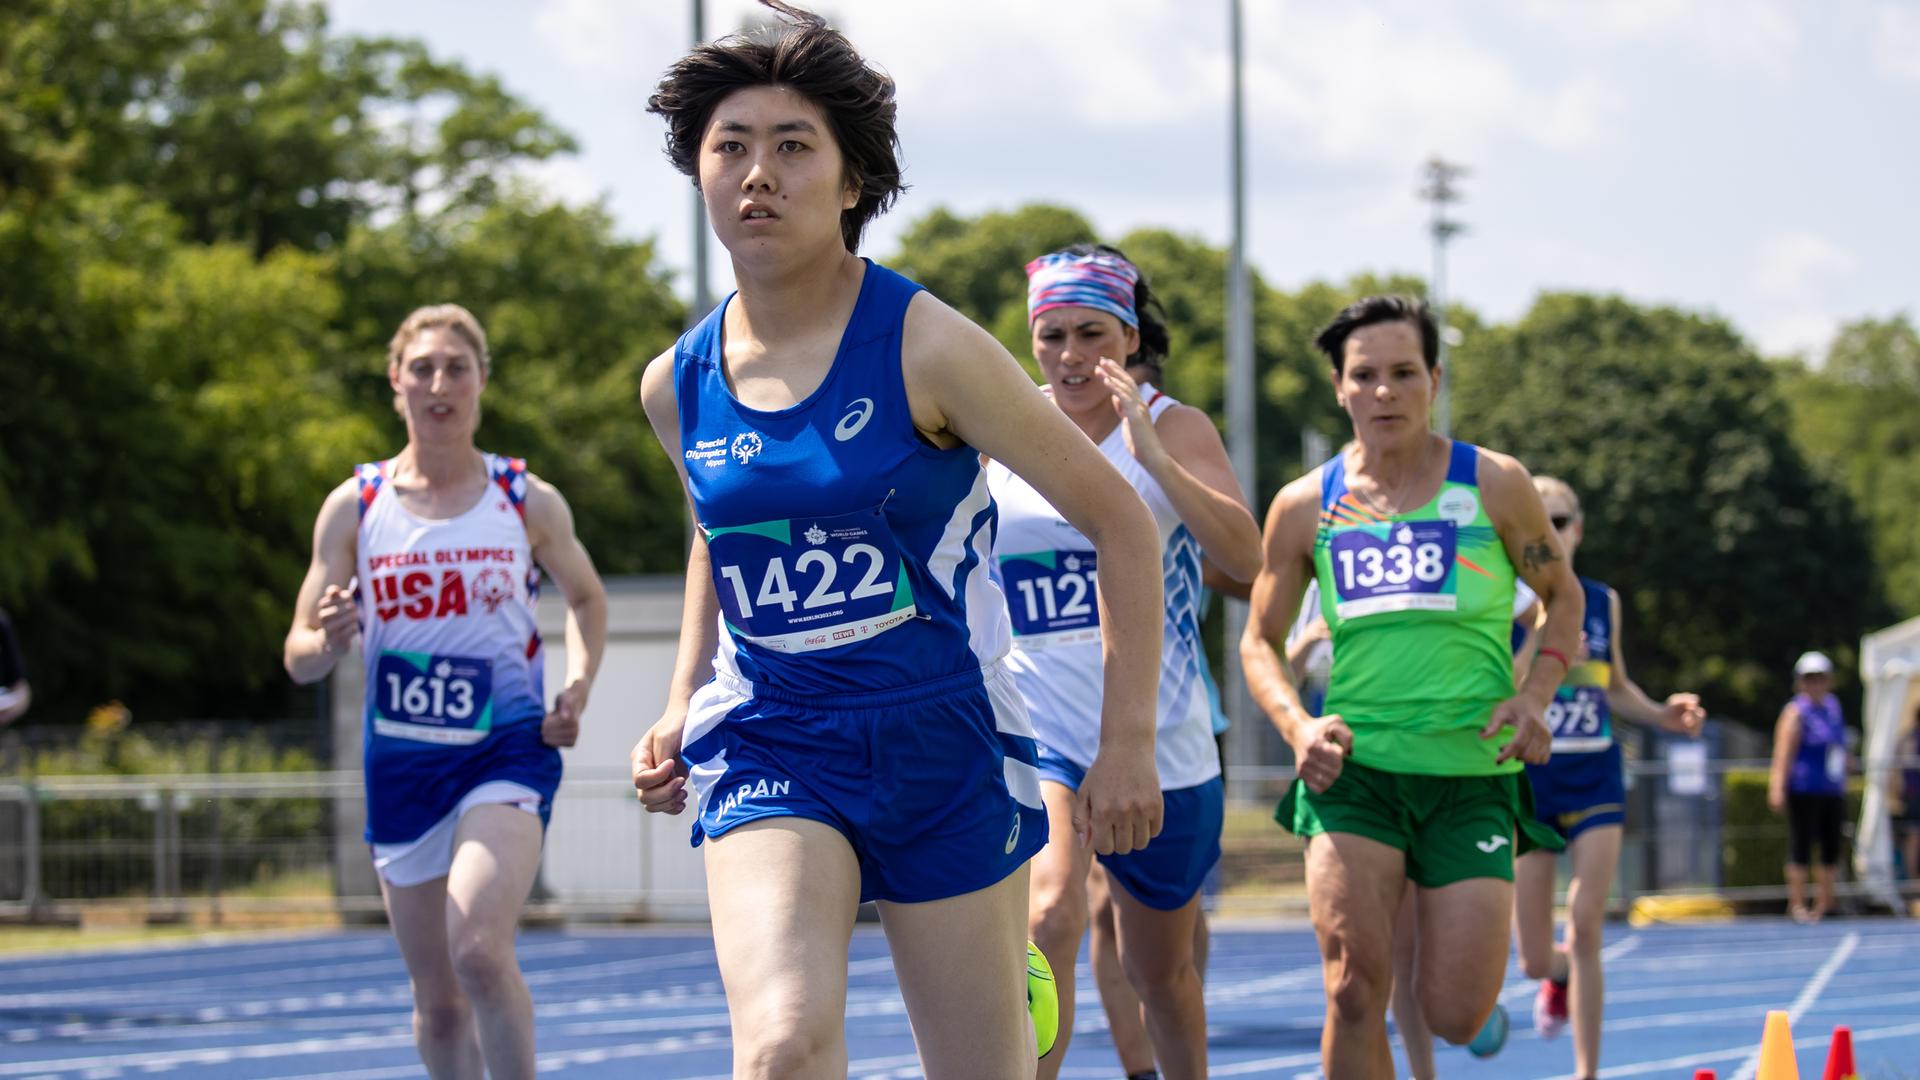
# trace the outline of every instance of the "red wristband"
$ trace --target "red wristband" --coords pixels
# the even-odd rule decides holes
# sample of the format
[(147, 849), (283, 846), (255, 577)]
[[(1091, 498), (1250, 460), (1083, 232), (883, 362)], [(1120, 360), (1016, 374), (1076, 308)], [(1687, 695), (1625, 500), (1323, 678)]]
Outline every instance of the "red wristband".
[(1563, 667), (1563, 671), (1570, 671), (1571, 665), (1567, 656), (1558, 650), (1550, 647), (1542, 646), (1538, 648), (1537, 653), (1542, 656), (1549, 656), (1559, 660)]

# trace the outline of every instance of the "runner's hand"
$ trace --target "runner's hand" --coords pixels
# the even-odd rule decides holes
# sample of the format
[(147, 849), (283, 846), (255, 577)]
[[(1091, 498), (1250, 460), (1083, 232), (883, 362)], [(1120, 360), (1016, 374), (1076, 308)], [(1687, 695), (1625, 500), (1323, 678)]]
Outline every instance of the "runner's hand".
[(1142, 751), (1120, 751), (1103, 748), (1087, 771), (1075, 797), (1071, 822), (1078, 839), (1099, 854), (1124, 854), (1144, 848), (1161, 830), (1164, 810), (1151, 741)]
[(555, 698), (552, 710), (545, 716), (541, 729), (542, 740), (546, 745), (554, 747), (570, 747), (575, 745), (580, 729), (580, 721), (586, 705), (591, 685), (583, 680), (576, 680), (564, 688)]
[(647, 811), (679, 814), (686, 806), (687, 770), (679, 760), (685, 717), (684, 713), (670, 712), (659, 720), (636, 745), (631, 756), (632, 777), (639, 798)]
[(1505, 726), (1514, 728), (1514, 737), (1498, 751), (1496, 765), (1515, 759), (1534, 765), (1545, 764), (1551, 756), (1552, 735), (1544, 720), (1544, 709), (1523, 695), (1506, 699), (1495, 708), (1489, 721), (1479, 734), (1481, 739), (1495, 738)]
[(328, 585), (318, 603), (316, 615), (319, 629), (323, 635), (322, 646), (324, 652), (340, 655), (349, 649), (358, 631), (360, 614), (354, 595), (356, 580), (349, 580), (348, 586)]
[(1300, 742), (1293, 747), (1297, 775), (1312, 793), (1319, 794), (1329, 789), (1343, 771), (1345, 759), (1352, 754), (1353, 738), (1351, 730), (1337, 714), (1329, 714), (1306, 724), (1302, 730)]
[(1675, 693), (1666, 699), (1663, 725), (1669, 730), (1697, 738), (1700, 734), (1707, 715), (1697, 695), (1690, 693)]
[(1144, 465), (1151, 465), (1167, 456), (1153, 423), (1150, 410), (1140, 394), (1138, 384), (1127, 371), (1124, 364), (1103, 356), (1098, 363), (1096, 373), (1110, 391), (1115, 412), (1122, 422), (1125, 442), (1133, 456)]

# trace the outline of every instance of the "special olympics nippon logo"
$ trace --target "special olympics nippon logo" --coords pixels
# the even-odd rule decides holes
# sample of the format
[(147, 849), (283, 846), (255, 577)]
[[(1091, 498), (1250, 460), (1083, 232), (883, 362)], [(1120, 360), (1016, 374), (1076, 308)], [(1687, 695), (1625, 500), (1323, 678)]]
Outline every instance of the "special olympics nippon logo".
[(763, 451), (763, 442), (756, 432), (748, 431), (738, 435), (733, 439), (730, 449), (731, 456), (743, 466), (749, 463)]

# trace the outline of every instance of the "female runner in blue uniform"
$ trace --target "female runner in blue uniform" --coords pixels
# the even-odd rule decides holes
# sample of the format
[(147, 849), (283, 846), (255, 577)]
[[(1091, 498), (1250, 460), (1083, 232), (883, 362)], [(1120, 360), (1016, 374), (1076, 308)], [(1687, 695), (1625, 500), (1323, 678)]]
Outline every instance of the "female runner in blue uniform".
[(668, 121), (668, 156), (699, 185), (713, 230), (730, 254), (738, 290), (645, 371), (644, 410), (686, 484), (695, 521), (680, 647), (666, 710), (633, 751), (634, 785), (650, 811), (694, 810), (693, 841), (704, 845), (714, 938), (731, 1017), (736, 1077), (845, 1077), (844, 1016), (848, 945), (859, 901), (877, 900), (923, 1066), (929, 1078), (1032, 1077), (1036, 1059), (1024, 996), (1028, 861), (1048, 835), (1030, 723), (1004, 662), (1012, 638), (1004, 598), (988, 571), (995, 517), (979, 456), (984, 453), (1032, 482), (1093, 544), (1110, 577), (1099, 596), (1107, 653), (1101, 749), (1078, 793), (1072, 825), (1097, 853), (1142, 849), (1159, 830), (1161, 806), (1154, 761), (1154, 708), (1162, 616), (1154, 522), (1138, 496), (991, 336), (904, 278), (855, 254), (862, 229), (900, 192), (893, 85), (818, 17), (769, 1), (786, 25), (697, 47), (667, 73), (648, 106)]
[[(413, 985), (415, 1043), (434, 1078), (533, 1077), (535, 1068), (533, 1007), (513, 951), (517, 920), (538, 868), (545, 826), (562, 771), (558, 747), (573, 745), (605, 642), (606, 597), (560, 493), (515, 460), (480, 452), (473, 443), (490, 362), (484, 333), (470, 312), (451, 304), (418, 309), (402, 324), (389, 346), (389, 379), (408, 432), (407, 446), (391, 460), (363, 465), (327, 497), (318, 516), (312, 559), (285, 644), (284, 665), (301, 684), (323, 679), (359, 635), (366, 665), (366, 762), (367, 830), (389, 918)], [(556, 580), (567, 602), (567, 683), (547, 711), (543, 688), (544, 652), (534, 617), (541, 571)]]
[[(1696, 694), (1675, 692), (1662, 702), (1651, 699), (1627, 674), (1622, 643), (1619, 594), (1604, 583), (1583, 576), (1578, 579), (1585, 596), (1582, 643), (1545, 715), (1553, 736), (1551, 760), (1527, 766), (1539, 820), (1564, 836), (1573, 867), (1568, 891), (1569, 918), (1563, 946), (1554, 948), (1553, 897), (1556, 877), (1554, 852), (1537, 849), (1517, 859), (1515, 875), (1515, 926), (1522, 963), (1528, 977), (1542, 980), (1533, 1011), (1536, 1030), (1544, 1039), (1556, 1036), (1573, 1017), (1575, 1077), (1597, 1077), (1604, 989), (1601, 961), (1601, 937), (1606, 905), (1621, 851), (1625, 793), (1621, 750), (1612, 730), (1614, 717), (1697, 738), (1706, 715)], [(1576, 493), (1561, 479), (1540, 475), (1532, 481), (1572, 566), (1584, 536), (1584, 519)], [(1527, 667), (1534, 656), (1522, 655), (1519, 666)]]

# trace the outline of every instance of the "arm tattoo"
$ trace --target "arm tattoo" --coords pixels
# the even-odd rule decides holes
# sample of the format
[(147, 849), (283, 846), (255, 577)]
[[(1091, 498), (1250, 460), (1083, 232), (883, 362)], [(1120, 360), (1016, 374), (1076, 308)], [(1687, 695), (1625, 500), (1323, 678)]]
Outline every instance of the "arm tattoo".
[(1560, 557), (1548, 542), (1546, 537), (1542, 536), (1523, 546), (1523, 568), (1529, 572), (1542, 570), (1552, 563), (1558, 561)]

